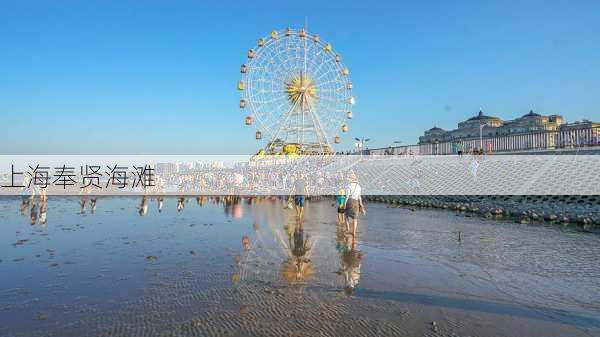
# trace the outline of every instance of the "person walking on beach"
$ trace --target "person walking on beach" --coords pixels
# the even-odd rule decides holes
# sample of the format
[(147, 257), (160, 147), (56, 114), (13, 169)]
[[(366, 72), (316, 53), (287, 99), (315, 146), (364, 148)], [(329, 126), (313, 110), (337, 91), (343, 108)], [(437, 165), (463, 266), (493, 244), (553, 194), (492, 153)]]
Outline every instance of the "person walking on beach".
[(297, 178), (294, 183), (291, 195), (294, 195), (294, 201), (296, 213), (298, 219), (303, 219), (305, 201), (308, 194), (308, 191), (306, 181), (304, 174), (299, 174)]
[(477, 172), (479, 165), (479, 164), (475, 157), (474, 156), (470, 165), (470, 171), (474, 181), (477, 181)]
[(356, 234), (358, 223), (358, 218), (360, 213), (365, 214), (365, 209), (363, 203), (361, 194), (362, 192), (356, 174), (352, 172), (348, 174), (348, 180), (349, 182), (346, 188), (346, 201), (344, 206), (346, 218), (346, 228), (349, 233), (350, 231), (350, 222), (352, 222), (353, 227), (352, 231), (352, 235), (355, 236)]
[(344, 218), (346, 199), (346, 194), (344, 190), (345, 189), (340, 189), (337, 196), (336, 195), (337, 209), (337, 216), (338, 224), (340, 224), (344, 223)]

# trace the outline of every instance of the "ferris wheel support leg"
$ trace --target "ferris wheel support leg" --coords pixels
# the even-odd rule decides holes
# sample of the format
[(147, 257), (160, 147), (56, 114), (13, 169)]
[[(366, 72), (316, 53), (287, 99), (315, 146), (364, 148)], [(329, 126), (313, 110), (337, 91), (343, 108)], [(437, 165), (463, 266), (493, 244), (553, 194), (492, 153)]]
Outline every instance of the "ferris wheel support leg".
[[(323, 144), (325, 144), (329, 150), (331, 147), (325, 133), (319, 117), (318, 115), (314, 113), (311, 105), (309, 105), (309, 109), (308, 110), (313, 120), (313, 123), (315, 123), (317, 138), (320, 147), (322, 152), (324, 153)], [(319, 130), (320, 132), (321, 140), (319, 140)]]
[[(273, 147), (274, 142), (277, 138), (282, 128), (282, 126), (279, 126), (276, 133), (274, 135), (270, 140), (267, 146), (268, 146), (272, 147), (267, 149), (267, 150), (271, 150)], [(284, 123), (280, 125), (282, 125), (285, 126), (287, 123), (291, 115), (291, 113), (297, 105), (295, 102), (288, 110), (285, 115), (286, 116), (285, 119)]]

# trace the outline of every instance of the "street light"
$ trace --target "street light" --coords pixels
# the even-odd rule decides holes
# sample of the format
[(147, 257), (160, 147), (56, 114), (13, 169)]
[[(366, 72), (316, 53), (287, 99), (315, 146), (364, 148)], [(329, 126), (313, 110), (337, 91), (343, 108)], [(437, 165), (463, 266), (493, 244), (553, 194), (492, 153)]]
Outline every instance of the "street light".
[(487, 123), (481, 123), (479, 127), (480, 131), (480, 152), (483, 152), (483, 146), (482, 135), (482, 131), (483, 127), (488, 126), (490, 125)]
[(362, 138), (355, 137), (355, 139), (357, 142), (356, 146), (360, 149), (361, 158), (363, 154), (363, 150), (365, 147), (366, 141), (367, 143), (370, 139), (371, 138), (360, 137)]
[[(393, 147), (398, 148), (399, 148), (401, 143), (403, 142), (401, 141), (393, 141), (393, 144), (397, 144), (399, 145)], [(393, 150), (394, 153), (397, 151)], [(392, 154), (391, 152), (390, 154)]]

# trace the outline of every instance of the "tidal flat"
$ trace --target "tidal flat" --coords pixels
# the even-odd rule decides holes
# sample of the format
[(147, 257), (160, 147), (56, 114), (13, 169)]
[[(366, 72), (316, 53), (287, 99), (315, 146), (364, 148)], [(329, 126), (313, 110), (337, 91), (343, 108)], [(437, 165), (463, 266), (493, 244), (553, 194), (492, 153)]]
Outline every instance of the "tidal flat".
[(100, 197), (94, 202), (76, 197), (50, 197), (48, 201), (31, 200), (26, 203), (19, 197), (4, 197), (0, 201), (0, 336), (318, 336), (599, 336), (600, 332), (600, 235), (555, 226), (529, 225), (456, 216), (445, 210), (388, 208), (378, 203), (369, 204), (355, 237), (344, 231), (345, 226), (337, 224), (336, 209), (328, 199), (308, 200), (303, 222), (279, 198), (188, 197), (184, 198)]

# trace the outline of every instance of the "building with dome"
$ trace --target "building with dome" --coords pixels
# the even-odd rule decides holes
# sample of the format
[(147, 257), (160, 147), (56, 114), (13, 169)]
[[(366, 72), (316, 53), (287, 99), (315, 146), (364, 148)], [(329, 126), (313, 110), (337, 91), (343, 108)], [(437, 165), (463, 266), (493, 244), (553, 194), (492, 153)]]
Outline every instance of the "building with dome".
[(504, 120), (498, 117), (486, 115), (481, 109), (476, 115), (458, 123), (457, 129), (445, 130), (437, 126), (425, 131), (423, 136), (419, 136), (419, 143), (414, 145), (390, 146), (386, 148), (369, 149), (367, 153), (378, 155), (392, 155), (415, 154), (429, 155), (456, 154), (473, 152), (500, 153), (512, 153), (536, 151), (552, 151), (566, 149), (577, 150), (600, 149), (600, 123), (586, 120), (569, 123), (559, 114), (545, 115), (537, 113), (532, 110), (513, 120)]
[(566, 148), (587, 148), (600, 145), (600, 123), (586, 120), (569, 123), (560, 115), (542, 115), (531, 110), (522, 116), (512, 120), (503, 120), (498, 117), (486, 115), (481, 109), (476, 115), (464, 121), (458, 123), (458, 128), (451, 130), (445, 130), (436, 126), (424, 132), (423, 136), (419, 137), (419, 142), (411, 151), (423, 154), (451, 154), (461, 152), (479, 151), (492, 152), (514, 152), (534, 150), (552, 150)]
[(490, 116), (486, 115), (480, 110), (477, 115), (459, 123), (456, 129), (446, 131), (438, 127), (434, 127), (426, 131), (423, 136), (419, 137), (419, 144), (439, 143), (444, 142), (461, 141), (471, 139), (478, 139), (481, 137), (490, 137), (505, 136), (530, 132), (551, 131), (559, 130), (564, 123), (564, 118), (560, 115), (541, 115), (531, 110), (526, 114), (513, 120), (504, 121), (498, 117)]

